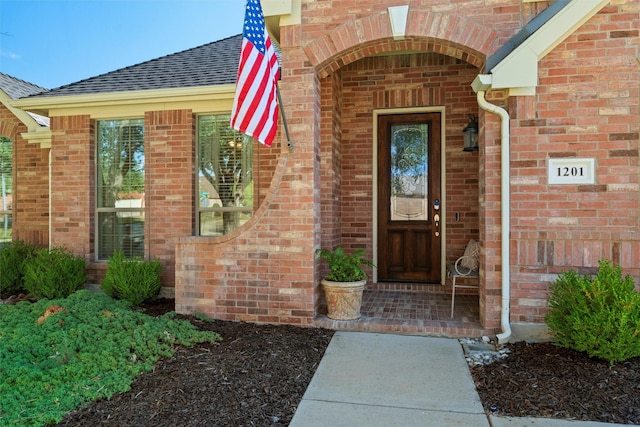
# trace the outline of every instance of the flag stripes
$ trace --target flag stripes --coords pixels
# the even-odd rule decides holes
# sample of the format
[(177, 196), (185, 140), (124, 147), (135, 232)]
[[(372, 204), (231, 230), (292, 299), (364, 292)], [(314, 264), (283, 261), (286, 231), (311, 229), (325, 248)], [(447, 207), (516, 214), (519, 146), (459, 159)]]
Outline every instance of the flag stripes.
[(278, 112), (277, 93), (277, 82), (279, 78), (279, 64), (272, 44), (265, 27), (261, 7), (258, 0), (247, 0), (247, 6), (240, 60), (237, 77), (236, 92), (233, 105), (231, 127), (257, 139), (266, 146), (271, 146), (277, 131)]

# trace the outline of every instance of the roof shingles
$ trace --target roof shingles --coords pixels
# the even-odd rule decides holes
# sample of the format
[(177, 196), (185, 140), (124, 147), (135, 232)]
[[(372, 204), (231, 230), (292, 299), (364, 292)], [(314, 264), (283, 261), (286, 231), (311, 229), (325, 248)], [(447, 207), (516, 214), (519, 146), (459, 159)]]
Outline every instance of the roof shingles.
[(34, 95), (40, 97), (49, 97), (94, 94), (146, 90), (192, 87), (231, 84), (235, 84), (236, 80), (242, 39), (242, 35), (238, 35), (190, 49), (151, 60), (59, 87), (46, 92)]
[(16, 99), (48, 91), (47, 89), (0, 72), (0, 89), (4, 91), (11, 99)]

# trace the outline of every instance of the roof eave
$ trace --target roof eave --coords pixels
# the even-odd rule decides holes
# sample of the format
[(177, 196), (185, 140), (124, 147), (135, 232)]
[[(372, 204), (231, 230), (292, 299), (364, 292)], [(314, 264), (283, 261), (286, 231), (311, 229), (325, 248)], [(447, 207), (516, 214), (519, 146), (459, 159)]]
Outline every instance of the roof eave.
[(14, 106), (23, 110), (50, 117), (58, 115), (59, 111), (72, 109), (102, 107), (116, 105), (129, 106), (139, 104), (161, 104), (170, 102), (225, 99), (233, 98), (235, 91), (235, 84), (203, 86), (149, 90), (116, 92), (59, 96), (30, 97), (12, 101)]
[(567, 37), (595, 15), (605, 6), (609, 4), (610, 0), (572, 0), (551, 17), (531, 35), (495, 65), (490, 69), (492, 84), (492, 89), (508, 89), (512, 95), (534, 95), (538, 82), (538, 62)]
[(30, 142), (38, 142), (42, 148), (50, 148), (51, 132), (49, 127), (41, 126), (31, 115), (14, 105), (16, 101), (12, 99), (2, 90), (0, 90), (0, 103), (4, 105), (11, 113), (27, 127), (27, 132), (21, 133), (21, 136), (26, 140)]

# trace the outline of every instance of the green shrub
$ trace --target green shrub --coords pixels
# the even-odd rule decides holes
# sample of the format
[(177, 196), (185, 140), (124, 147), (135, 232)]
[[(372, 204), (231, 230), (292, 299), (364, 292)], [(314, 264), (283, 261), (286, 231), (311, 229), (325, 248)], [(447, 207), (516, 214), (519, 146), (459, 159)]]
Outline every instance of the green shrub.
[(640, 355), (640, 295), (634, 288), (633, 279), (629, 276), (622, 278), (621, 267), (614, 267), (607, 259), (599, 262), (599, 271), (595, 277), (581, 276), (572, 271), (563, 273), (552, 286), (549, 302), (550, 310), (546, 317), (546, 321), (552, 333), (553, 339), (557, 345), (586, 353), (590, 356), (605, 359), (612, 363)]
[(101, 283), (101, 288), (106, 294), (115, 298), (130, 301), (133, 305), (138, 305), (148, 300), (155, 299), (159, 293), (161, 286), (161, 280), (160, 278), (162, 267), (158, 260), (150, 261), (144, 261), (138, 258), (127, 259), (122, 251), (116, 251), (108, 261), (105, 277)]
[(24, 283), (24, 269), (26, 261), (34, 257), (38, 248), (35, 245), (17, 240), (4, 246), (0, 247), (0, 292), (19, 292), (25, 290)]
[(54, 248), (50, 249), (44, 248), (37, 251), (37, 255), (25, 263), (25, 288), (37, 298), (40, 299), (45, 298), (49, 299), (64, 298), (83, 287), (86, 281), (86, 261), (82, 258), (75, 256), (64, 248)]

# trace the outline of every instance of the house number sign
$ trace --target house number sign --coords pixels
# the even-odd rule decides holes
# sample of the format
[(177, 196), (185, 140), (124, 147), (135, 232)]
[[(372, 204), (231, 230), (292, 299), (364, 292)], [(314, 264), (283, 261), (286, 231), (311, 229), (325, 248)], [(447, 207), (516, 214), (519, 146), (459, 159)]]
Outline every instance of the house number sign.
[(548, 184), (595, 184), (595, 160), (592, 158), (550, 158), (548, 161)]

